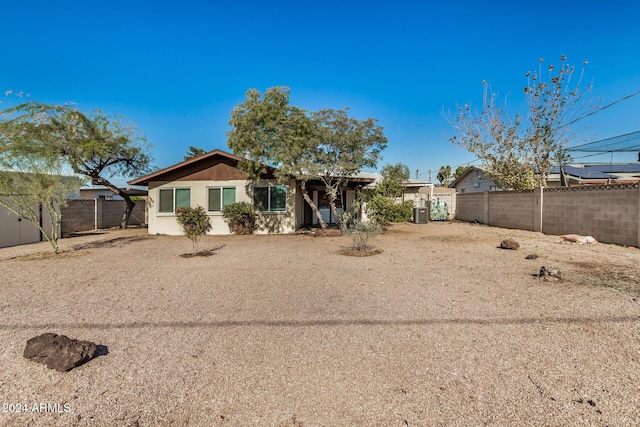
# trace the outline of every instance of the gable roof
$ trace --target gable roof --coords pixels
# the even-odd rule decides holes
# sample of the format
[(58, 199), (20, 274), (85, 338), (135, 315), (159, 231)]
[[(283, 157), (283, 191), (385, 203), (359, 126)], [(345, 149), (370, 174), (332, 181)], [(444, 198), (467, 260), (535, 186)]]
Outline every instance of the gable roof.
[[(193, 158), (159, 170), (147, 175), (132, 180), (127, 183), (130, 185), (137, 185), (148, 186), (151, 181), (163, 181), (167, 182), (190, 178), (195, 180), (202, 179), (216, 179), (212, 177), (204, 177), (204, 171), (212, 167), (213, 164), (218, 164), (222, 163), (237, 169), (237, 164), (244, 159), (222, 150), (217, 149)], [(347, 179), (351, 182), (356, 182), (368, 184), (375, 181), (376, 174), (361, 172)], [(267, 166), (267, 173), (264, 178), (274, 178), (275, 168)], [(244, 172), (238, 170), (235, 179), (248, 179), (248, 175)]]
[(452, 182), (449, 184), (448, 188), (454, 188), (469, 175), (475, 171), (481, 171), (486, 174), (485, 170), (479, 167), (473, 166), (469, 166), (463, 173)]
[[(128, 182), (129, 185), (139, 185), (148, 186), (150, 181), (173, 181), (191, 175), (196, 174), (205, 169), (210, 167), (213, 162), (223, 163), (235, 168), (239, 162), (244, 159), (222, 150), (217, 149), (212, 151), (178, 163), (168, 167), (159, 170), (144, 176), (134, 179)], [(273, 168), (268, 168), (269, 171), (273, 171)]]

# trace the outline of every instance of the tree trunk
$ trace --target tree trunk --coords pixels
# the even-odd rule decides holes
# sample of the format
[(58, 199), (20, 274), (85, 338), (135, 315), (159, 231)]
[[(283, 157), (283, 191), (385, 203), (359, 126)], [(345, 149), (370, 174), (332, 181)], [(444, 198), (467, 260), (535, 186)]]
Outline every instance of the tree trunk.
[(126, 207), (122, 218), (120, 228), (122, 229), (126, 229), (128, 225), (128, 222), (131, 214), (135, 206), (135, 202), (131, 199), (129, 195), (126, 194), (121, 192), (121, 194), (120, 194), (124, 199), (126, 203)]
[(340, 229), (340, 218), (337, 213), (337, 210), (335, 204), (335, 200), (334, 196), (329, 198), (330, 209), (335, 221), (335, 223)]
[(129, 218), (135, 206), (135, 204), (129, 195), (124, 192), (119, 188), (111, 183), (106, 179), (102, 177), (98, 176), (89, 176), (96, 184), (105, 186), (114, 193), (114, 195), (120, 196), (124, 199), (126, 203), (126, 207), (121, 220), (120, 227), (122, 229), (126, 229), (128, 225)]
[(306, 181), (301, 179), (301, 189), (303, 198), (309, 205), (316, 216), (322, 229), (326, 229), (327, 225), (322, 218), (320, 211), (310, 197), (306, 188)]

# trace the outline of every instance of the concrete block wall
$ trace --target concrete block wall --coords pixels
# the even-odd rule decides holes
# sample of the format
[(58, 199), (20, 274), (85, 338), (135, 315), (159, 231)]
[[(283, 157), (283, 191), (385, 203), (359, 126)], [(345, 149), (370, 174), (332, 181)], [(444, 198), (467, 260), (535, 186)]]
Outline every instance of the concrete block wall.
[(67, 200), (67, 204), (61, 210), (61, 236), (68, 236), (72, 232), (86, 231), (95, 229), (95, 200)]
[(467, 221), (476, 221), (490, 225), (503, 227), (537, 231), (555, 235), (570, 234), (590, 235), (600, 242), (640, 247), (640, 184), (623, 184), (621, 185), (581, 186), (562, 188), (552, 188), (538, 189), (532, 192), (501, 192), (463, 193), (457, 195), (457, 219)]
[(599, 186), (597, 187), (575, 187), (552, 189), (546, 189), (544, 193), (543, 210), (543, 232), (550, 234), (570, 234), (591, 235), (597, 240), (602, 242), (633, 246), (639, 246), (639, 219), (638, 205), (640, 194), (640, 189), (632, 186)]
[[(90, 199), (88, 200), (67, 200), (67, 206), (62, 208), (62, 218), (61, 229), (62, 237), (75, 232), (85, 231), (103, 228), (109, 228), (119, 226), (126, 205), (125, 201), (121, 200)], [(129, 222), (130, 225), (141, 225), (146, 224), (146, 208), (144, 200), (137, 200)]]
[(490, 192), (488, 200), (489, 204), (488, 209), (489, 216), (488, 221), (489, 225), (506, 228), (529, 230), (534, 230), (534, 214), (535, 200), (533, 192)]
[(456, 196), (457, 201), (456, 214), (456, 219), (471, 222), (476, 221), (484, 224), (484, 212), (485, 210), (484, 205), (485, 193), (461, 193)]

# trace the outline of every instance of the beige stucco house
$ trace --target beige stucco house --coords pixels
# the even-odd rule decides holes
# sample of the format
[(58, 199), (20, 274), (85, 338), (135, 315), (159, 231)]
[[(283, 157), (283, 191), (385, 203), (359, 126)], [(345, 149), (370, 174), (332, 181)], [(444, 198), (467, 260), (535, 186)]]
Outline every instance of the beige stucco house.
[[(248, 174), (237, 167), (242, 158), (220, 150), (215, 150), (205, 154), (157, 171), (129, 182), (130, 185), (142, 185), (148, 187), (148, 225), (150, 234), (182, 235), (182, 231), (176, 220), (175, 209), (179, 207), (190, 207), (203, 206), (210, 218), (213, 229), (208, 233), (213, 235), (230, 234), (228, 226), (222, 217), (222, 210), (226, 205), (237, 202), (248, 202), (254, 205), (259, 216), (257, 233), (265, 234), (272, 233), (285, 234), (294, 232), (301, 227), (314, 225), (319, 222), (310, 207), (303, 199), (299, 183), (293, 177), (283, 184), (277, 182), (274, 173), (276, 169), (270, 168), (255, 182), (248, 179)], [(339, 215), (343, 210), (352, 208), (358, 190), (375, 179), (367, 177), (352, 177), (339, 193), (336, 203)], [(329, 223), (336, 223), (329, 210), (328, 199), (321, 182), (308, 181), (306, 186), (310, 196), (320, 211), (325, 221)]]

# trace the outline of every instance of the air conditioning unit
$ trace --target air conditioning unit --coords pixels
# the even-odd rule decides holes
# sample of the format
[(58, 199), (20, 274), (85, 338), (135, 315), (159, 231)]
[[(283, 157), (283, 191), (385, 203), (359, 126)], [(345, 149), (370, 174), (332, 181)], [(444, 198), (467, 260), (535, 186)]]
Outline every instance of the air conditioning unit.
[(425, 224), (429, 222), (429, 208), (414, 208), (414, 223), (417, 224)]

